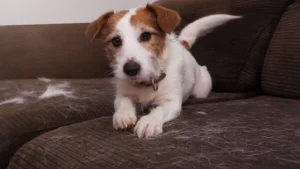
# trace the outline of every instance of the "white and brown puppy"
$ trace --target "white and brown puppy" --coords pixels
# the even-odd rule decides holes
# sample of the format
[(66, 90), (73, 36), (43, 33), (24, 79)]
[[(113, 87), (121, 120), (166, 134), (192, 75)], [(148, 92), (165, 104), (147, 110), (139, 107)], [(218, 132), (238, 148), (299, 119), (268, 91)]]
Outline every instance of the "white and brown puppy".
[[(126, 129), (135, 125), (134, 132), (139, 138), (157, 136), (163, 132), (163, 124), (178, 117), (181, 111), (182, 103), (192, 96), (199, 98), (204, 98), (208, 96), (211, 90), (212, 84), (211, 77), (205, 66), (200, 66), (196, 61), (189, 51), (197, 38), (206, 34), (216, 27), (239, 17), (230, 15), (211, 15), (197, 20), (183, 29), (179, 37), (172, 33), (181, 21), (178, 12), (152, 4), (148, 4), (147, 7), (121, 11), (117, 13), (111, 12), (105, 13), (87, 27), (86, 34), (89, 39), (101, 38), (105, 45), (105, 49), (107, 56), (111, 63), (116, 79), (116, 96), (114, 104), (115, 108), (115, 112), (113, 118), (113, 127), (116, 129)], [(136, 113), (136, 108), (134, 103), (151, 104), (157, 105), (148, 115), (142, 116), (138, 121)]]

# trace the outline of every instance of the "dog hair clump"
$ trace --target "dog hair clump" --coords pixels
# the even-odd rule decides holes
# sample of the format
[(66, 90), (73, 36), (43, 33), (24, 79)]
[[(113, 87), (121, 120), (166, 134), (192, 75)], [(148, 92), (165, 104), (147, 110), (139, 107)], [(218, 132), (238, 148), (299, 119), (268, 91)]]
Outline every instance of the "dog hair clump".
[(72, 94), (73, 92), (69, 90), (66, 89), (70, 86), (69, 85), (68, 83), (61, 83), (63, 84), (49, 85), (46, 90), (43, 94), (39, 96), (39, 99), (47, 99), (53, 97), (62, 96), (69, 97), (73, 97)]
[(43, 77), (39, 77), (38, 80), (40, 80), (40, 81), (48, 83), (52, 81), (51, 79)]
[(0, 105), (9, 104), (15, 103), (16, 104), (23, 104), (25, 101), (25, 99), (21, 97), (14, 97), (16, 98), (9, 99), (2, 102), (0, 102)]

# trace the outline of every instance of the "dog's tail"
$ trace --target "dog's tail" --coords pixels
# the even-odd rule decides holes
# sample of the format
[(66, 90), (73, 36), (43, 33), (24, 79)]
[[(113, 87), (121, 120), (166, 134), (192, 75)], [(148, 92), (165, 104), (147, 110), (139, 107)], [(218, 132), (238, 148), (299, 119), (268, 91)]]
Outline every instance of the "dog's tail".
[(228, 15), (224, 14), (217, 14), (213, 15), (210, 15), (199, 19), (191, 23), (184, 28), (183, 29), (180, 34), (178, 38), (183, 44), (187, 49), (191, 48), (197, 39), (198, 38), (202, 36), (205, 36), (206, 34), (211, 32), (215, 28), (226, 23), (231, 20), (241, 18), (241, 16)]

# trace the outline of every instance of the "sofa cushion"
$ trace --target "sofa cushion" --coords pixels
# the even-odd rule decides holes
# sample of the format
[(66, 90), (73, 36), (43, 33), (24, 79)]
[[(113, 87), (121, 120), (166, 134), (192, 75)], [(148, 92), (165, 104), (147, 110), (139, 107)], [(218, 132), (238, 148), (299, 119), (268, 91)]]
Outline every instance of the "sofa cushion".
[(290, 6), (282, 18), (275, 32), (274, 36), (272, 40), (267, 54), (263, 71), (262, 82), (262, 88), (265, 93), (278, 96), (291, 97), (300, 99), (300, 35), (300, 1)]
[(199, 39), (192, 49), (192, 53), (196, 58), (199, 64), (206, 65), (211, 73), (213, 78), (213, 84), (214, 90), (229, 92), (238, 92), (249, 91), (253, 89), (260, 88), (260, 79), (263, 62), (266, 51), (274, 30), (282, 14), (290, 3), (290, 0), (263, 1), (259, 0), (250, 0), (246, 1), (242, 0), (184, 0), (159, 0), (157, 3), (163, 6), (180, 11), (182, 18), (182, 23), (178, 30), (187, 24), (201, 17), (213, 14), (223, 13), (243, 16), (243, 18), (238, 20), (232, 21), (223, 26), (221, 26), (211, 33), (206, 36)]
[(164, 132), (160, 137), (152, 139), (138, 139), (129, 132), (118, 132), (113, 130), (110, 117), (104, 117), (63, 127), (44, 134), (27, 143), (16, 152), (10, 162), (9, 169), (18, 168), (104, 168), (113, 169), (121, 168), (125, 169), (152, 168), (160, 169), (187, 168), (197, 168), (206, 169), (217, 168), (246, 169), (250, 168), (261, 169), (276, 169), (299, 168), (300, 150), (300, 118), (299, 114), (300, 100), (292, 100), (263, 96), (250, 99), (226, 102), (212, 103), (199, 105), (185, 106), (181, 117), (165, 125)]
[(257, 96), (262, 95), (262, 91), (260, 90), (253, 90), (255, 91), (247, 92), (234, 93), (218, 92), (211, 92), (209, 96), (210, 97), (205, 98), (201, 98), (197, 99), (198, 98), (192, 98), (192, 97), (187, 100), (184, 104), (185, 105), (189, 105), (207, 103), (221, 102), (225, 101), (236, 100), (240, 99), (251, 98)]
[[(21, 80), (1, 81), (0, 86), (0, 160), (0, 168), (4, 168), (7, 163), (10, 156), (22, 145), (29, 140), (46, 131), (62, 126), (102, 116), (111, 116), (113, 113), (113, 103), (114, 91), (112, 79), (82, 79), (72, 80), (68, 79), (52, 80), (51, 82), (47, 82), (48, 79), (42, 79), (38, 80)], [(212, 93), (207, 99), (190, 99), (184, 104), (196, 104), (208, 102), (215, 102), (252, 97), (261, 93), (258, 91), (257, 92), (241, 93)], [(51, 98), (43, 98), (48, 95), (42, 94), (48, 89), (53, 89), (53, 86), (60, 90), (65, 90), (65, 96), (59, 96)], [(42, 99), (38, 98), (42, 95)], [(72, 94), (68, 92), (73, 92)]]
[[(111, 81), (109, 80), (92, 79), (90, 80), (54, 80), (48, 83), (40, 80), (23, 80), (1, 81), (0, 86), (0, 169), (5, 165), (12, 154), (23, 144), (43, 132), (65, 125), (98, 117), (111, 115), (113, 111), (112, 102), (114, 94)], [(46, 90), (48, 87), (48, 92), (55, 87), (59, 90), (64, 90), (66, 95), (59, 96), (50, 98), (46, 98), (47, 95), (43, 95), (43, 98), (39, 98)]]
[(45, 76), (55, 78), (96, 78), (108, 75), (109, 64), (102, 51), (101, 43), (97, 41), (91, 44), (84, 34), (87, 24), (53, 24), (51, 25), (27, 25), (5, 26), (0, 26), (0, 80), (7, 79), (22, 79), (35, 78), (41, 76)]

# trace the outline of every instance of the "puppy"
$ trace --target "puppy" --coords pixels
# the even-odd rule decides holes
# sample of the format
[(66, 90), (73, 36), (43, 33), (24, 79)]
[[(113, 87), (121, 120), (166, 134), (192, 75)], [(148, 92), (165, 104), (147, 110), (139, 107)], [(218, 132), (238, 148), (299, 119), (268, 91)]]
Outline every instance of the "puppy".
[[(196, 20), (183, 29), (178, 37), (172, 32), (179, 25), (181, 18), (177, 12), (163, 7), (152, 4), (148, 4), (143, 8), (138, 8), (116, 12), (107, 12), (89, 25), (86, 30), (86, 35), (91, 41), (96, 38), (100, 38), (105, 46), (105, 51), (113, 69), (116, 80), (116, 97), (114, 102), (115, 112), (113, 116), (113, 127), (118, 130), (123, 130), (134, 126), (134, 133), (140, 138), (156, 137), (163, 132), (163, 124), (179, 116), (182, 108), (182, 103), (192, 96), (196, 98), (204, 98), (208, 96), (212, 87), (212, 81), (209, 73), (206, 67), (198, 65), (195, 59), (189, 51), (192, 46), (198, 37), (203, 36), (208, 33), (214, 28), (231, 20), (239, 18), (238, 16), (226, 15), (212, 15)], [(156, 105), (148, 115), (142, 116), (138, 121), (137, 117), (135, 103), (150, 104)]]

